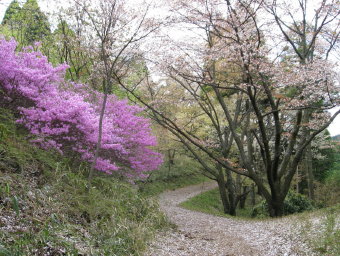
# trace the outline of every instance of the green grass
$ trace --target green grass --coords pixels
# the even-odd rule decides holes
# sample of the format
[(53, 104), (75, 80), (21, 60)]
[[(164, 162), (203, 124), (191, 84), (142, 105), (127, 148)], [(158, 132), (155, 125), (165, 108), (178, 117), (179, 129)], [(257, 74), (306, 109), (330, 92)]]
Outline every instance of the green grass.
[(130, 184), (109, 176), (98, 174), (94, 177), (91, 190), (87, 192), (87, 166), (72, 159), (67, 159), (54, 152), (49, 152), (32, 146), (27, 140), (25, 131), (17, 128), (10, 113), (0, 108), (0, 209), (1, 225), (0, 232), (0, 256), (43, 255), (76, 255), (80, 254), (93, 255), (142, 255), (149, 241), (153, 238), (156, 231), (170, 226), (165, 217), (159, 210), (158, 204), (155, 200), (140, 193)]
[(150, 176), (146, 181), (138, 183), (139, 191), (145, 195), (150, 196), (156, 196), (161, 193), (167, 190), (172, 190), (183, 187), (196, 184), (202, 183), (205, 181), (210, 180), (197, 171), (201, 168), (198, 162), (187, 156), (183, 152), (183, 154), (178, 153), (174, 159), (174, 163), (169, 170), (168, 160), (165, 159), (164, 163), (159, 170), (153, 171)]
[(196, 196), (191, 198), (184, 202), (180, 204), (180, 206), (190, 210), (203, 212), (206, 213), (218, 216), (226, 216), (228, 215), (223, 213), (223, 207), (221, 201), (219, 197), (219, 193), (218, 189), (214, 189), (202, 193)]
[[(182, 207), (190, 210), (202, 212), (210, 214), (217, 216), (226, 217), (235, 217), (224, 213), (222, 203), (220, 197), (218, 188), (215, 188), (215, 189), (204, 192), (196, 196), (191, 198), (184, 202), (179, 205)], [(237, 215), (236, 217), (247, 218), (251, 218), (251, 210), (248, 206), (248, 208), (242, 209), (237, 209)]]
[[(238, 217), (248, 219), (264, 219), (269, 218), (266, 207), (264, 207), (264, 201), (262, 201), (254, 207), (247, 201), (244, 209), (236, 208), (236, 216), (232, 216), (224, 213), (222, 203), (220, 197), (218, 188), (212, 189), (214, 190), (207, 191), (189, 199), (181, 204), (181, 206), (187, 209), (197, 211), (203, 212), (214, 215), (218, 216), (229, 217)], [(287, 196), (285, 203), (285, 210), (287, 207), (288, 215), (294, 212), (300, 212), (313, 209), (311, 203), (301, 195), (298, 196), (294, 193), (292, 193)], [(258, 214), (254, 214), (254, 209), (258, 210)], [(260, 196), (257, 201), (261, 200)]]
[(339, 245), (340, 237), (340, 203), (331, 207), (326, 208), (313, 211), (314, 212), (307, 212), (295, 215), (296, 227), (301, 226), (298, 232), (299, 232), (301, 236), (309, 245), (314, 251), (318, 255), (336, 256), (340, 255), (340, 243)]
[(199, 184), (209, 180), (208, 178), (202, 175), (198, 174), (189, 174), (191, 175), (186, 175), (169, 178), (161, 179), (150, 182), (140, 184), (139, 189), (142, 194), (149, 196), (155, 196), (167, 190), (173, 190), (187, 186), (197, 184)]

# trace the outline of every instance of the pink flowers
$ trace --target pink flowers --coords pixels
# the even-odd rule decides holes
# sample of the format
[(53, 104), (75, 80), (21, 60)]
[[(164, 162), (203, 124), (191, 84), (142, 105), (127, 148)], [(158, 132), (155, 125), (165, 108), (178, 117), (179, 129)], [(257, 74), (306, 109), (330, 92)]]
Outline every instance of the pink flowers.
[[(29, 49), (24, 52), (15, 53), (16, 45), (15, 41), (0, 40), (0, 106), (18, 110), (21, 115), (17, 122), (25, 126), (36, 138), (31, 141), (46, 149), (52, 148), (68, 155), (76, 154), (85, 161), (92, 162), (93, 154), (98, 137), (98, 130), (99, 108), (102, 97), (101, 93), (90, 90), (84, 85), (74, 85), (64, 80), (64, 73), (68, 66), (64, 64), (54, 68), (42, 54)], [(152, 151), (149, 147), (156, 145), (156, 139), (152, 135), (149, 121), (139, 115), (143, 111), (140, 107), (128, 105), (127, 100), (119, 100), (113, 95), (109, 95), (108, 102), (104, 118), (102, 144), (96, 165), (96, 169), (107, 173), (117, 171), (130, 178), (145, 177), (144, 173), (158, 168), (162, 162), (162, 158), (160, 154)]]

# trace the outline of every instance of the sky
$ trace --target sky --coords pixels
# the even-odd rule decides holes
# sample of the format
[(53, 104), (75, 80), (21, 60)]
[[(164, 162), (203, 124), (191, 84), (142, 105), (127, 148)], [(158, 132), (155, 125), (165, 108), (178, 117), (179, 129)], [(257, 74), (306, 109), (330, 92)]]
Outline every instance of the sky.
[[(39, 5), (41, 9), (45, 12), (51, 11), (53, 6), (56, 5), (53, 3), (59, 2), (61, 1), (51, 0), (38, 0)], [(4, 14), (8, 6), (12, 1), (13, 0), (0, 0), (0, 20), (2, 20)], [(26, 2), (25, 0), (18, 0), (19, 3), (22, 4)], [(66, 1), (64, 0), (60, 0), (64, 2)]]
[[(55, 6), (56, 8), (57, 3), (64, 2), (62, 3), (66, 3), (69, 1), (61, 0), (38, 0), (38, 2), (42, 11), (46, 13), (50, 13), (56, 10)], [(329, 131), (332, 136), (339, 134), (340, 134), (340, 115), (338, 115), (336, 119), (333, 122), (328, 128)], [(0, 21), (1, 21), (8, 6), (11, 2), (13, 0), (0, 0)], [(338, 109), (340, 108), (340, 107), (337, 108), (332, 110), (329, 112), (333, 113)], [(25, 0), (18, 0), (20, 4), (25, 2)]]

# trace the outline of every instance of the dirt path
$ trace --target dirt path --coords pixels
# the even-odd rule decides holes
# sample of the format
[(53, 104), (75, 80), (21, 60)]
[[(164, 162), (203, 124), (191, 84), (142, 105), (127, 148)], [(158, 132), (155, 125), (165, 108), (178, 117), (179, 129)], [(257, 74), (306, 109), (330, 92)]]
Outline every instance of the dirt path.
[(160, 205), (162, 209), (173, 223), (177, 225), (177, 230), (173, 230), (168, 232), (159, 234), (155, 242), (151, 243), (150, 250), (145, 254), (148, 256), (240, 256), (274, 256), (313, 255), (303, 243), (298, 235), (292, 233), (298, 229), (293, 227), (293, 223), (289, 218), (285, 218), (263, 221), (253, 221), (241, 220), (233, 218), (224, 218), (198, 212), (190, 211), (179, 207), (178, 204), (204, 191), (214, 188), (217, 184), (209, 182), (204, 184), (196, 185), (183, 188), (173, 191), (168, 191), (160, 195)]

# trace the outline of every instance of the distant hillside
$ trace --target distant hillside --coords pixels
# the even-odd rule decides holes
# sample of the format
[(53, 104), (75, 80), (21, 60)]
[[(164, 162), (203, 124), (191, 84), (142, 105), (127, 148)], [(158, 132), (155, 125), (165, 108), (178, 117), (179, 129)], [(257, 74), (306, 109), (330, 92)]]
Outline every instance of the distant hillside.
[(339, 141), (340, 141), (340, 134), (339, 134), (335, 136), (332, 136), (332, 140)]

